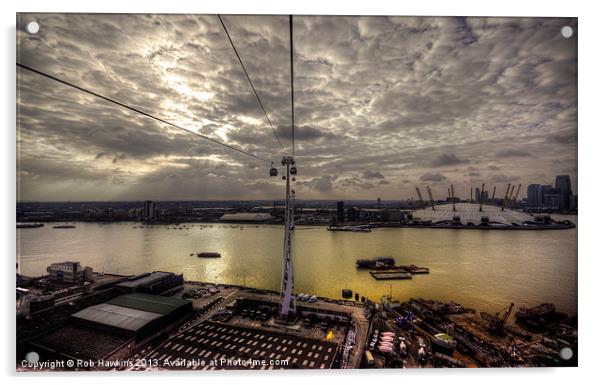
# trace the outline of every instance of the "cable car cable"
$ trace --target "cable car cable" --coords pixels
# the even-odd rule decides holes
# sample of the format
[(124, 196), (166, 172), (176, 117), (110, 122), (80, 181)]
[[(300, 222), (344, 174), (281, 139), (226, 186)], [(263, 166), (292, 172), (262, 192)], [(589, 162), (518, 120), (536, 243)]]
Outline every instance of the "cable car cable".
[(292, 155), (294, 158), (295, 150), (295, 136), (294, 131), (295, 127), (294, 114), (294, 85), (293, 58), (294, 54), (293, 47), (293, 16), (289, 14), (289, 19), (290, 31), (289, 35), (290, 39), (290, 57), (291, 79), (291, 141)]
[(285, 149), (277, 134), (270, 119), (258, 93), (255, 88), (251, 79), (235, 46), (227, 29), (222, 17), (218, 14), (217, 16), (222, 26), (238, 60), (247, 79), (255, 95), (260, 107), (265, 115), (266, 119), (270, 126), (273, 134), (278, 142), (282, 149)]

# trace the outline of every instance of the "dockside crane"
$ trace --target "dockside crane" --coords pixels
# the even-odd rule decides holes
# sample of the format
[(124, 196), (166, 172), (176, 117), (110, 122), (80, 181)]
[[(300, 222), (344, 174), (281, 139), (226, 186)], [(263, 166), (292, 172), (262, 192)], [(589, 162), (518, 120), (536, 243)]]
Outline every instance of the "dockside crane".
[(434, 200), (432, 194), (432, 190), (431, 192), (430, 186), (427, 185), (426, 187), (431, 203), (433, 212), (435, 209), (435, 205)]
[(511, 184), (509, 183), (507, 187), (507, 189), (503, 200), (502, 203), (501, 211), (504, 211), (505, 206), (508, 198), (508, 196), (510, 189)]
[(451, 186), (451, 197), (453, 210), (454, 212), (456, 211), (455, 202), (455, 197), (453, 183)]
[(479, 193), (479, 211), (482, 212), (483, 204), (484, 186), (484, 182), (482, 185), (481, 191)]
[(510, 303), (510, 306), (504, 312), (501, 317), (497, 312), (494, 316), (488, 313), (482, 312), (481, 317), (487, 321), (489, 321), (489, 330), (492, 334), (501, 335), (505, 335), (505, 325), (514, 307), (514, 303)]

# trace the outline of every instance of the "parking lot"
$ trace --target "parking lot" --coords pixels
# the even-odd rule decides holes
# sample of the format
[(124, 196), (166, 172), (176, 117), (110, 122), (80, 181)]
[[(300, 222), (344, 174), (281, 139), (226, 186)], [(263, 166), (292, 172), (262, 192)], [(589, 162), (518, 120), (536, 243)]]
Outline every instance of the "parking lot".
[[(192, 327), (168, 340), (147, 357), (151, 360), (157, 360), (160, 367), (164, 362), (183, 361), (191, 364), (181, 369), (203, 370), (226, 369), (265, 369), (290, 368), (321, 369), (330, 368), (335, 360), (337, 352), (337, 344), (330, 341), (316, 340), (288, 334), (275, 333), (269, 331), (210, 321), (206, 321)], [(238, 361), (252, 359), (265, 364), (244, 367), (233, 363)]]

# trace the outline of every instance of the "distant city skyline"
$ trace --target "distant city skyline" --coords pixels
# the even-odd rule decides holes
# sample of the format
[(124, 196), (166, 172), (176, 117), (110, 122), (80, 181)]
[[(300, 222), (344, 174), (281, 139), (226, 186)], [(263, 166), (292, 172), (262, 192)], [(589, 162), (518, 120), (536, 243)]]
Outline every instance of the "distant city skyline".
[[(444, 199), (452, 183), (457, 197), (470, 198), (470, 189), (485, 183), (485, 192), (497, 186), (496, 198), (503, 194), (508, 183), (522, 186), (519, 198), (526, 197), (528, 184), (555, 185), (556, 175), (569, 175), (573, 194), (577, 194), (577, 38), (563, 38), (559, 31), (567, 24), (577, 30), (577, 19), (554, 18), (352, 17), (294, 16), (297, 181), (294, 186), (298, 199), (377, 200), (417, 199), (415, 187), (431, 186), (435, 199)], [(283, 199), (283, 180), (268, 177), (269, 166), (108, 104), (27, 71), (17, 70), (17, 109), (18, 201), (236, 200)], [(190, 129), (279, 162), (280, 150), (216, 16), (202, 15), (135, 15), (23, 14), (17, 24), (17, 61), (128, 103)], [(287, 153), (290, 148), (290, 84), (287, 16), (224, 16), (225, 22)], [(33, 19), (41, 25), (38, 35), (30, 36), (24, 25)]]

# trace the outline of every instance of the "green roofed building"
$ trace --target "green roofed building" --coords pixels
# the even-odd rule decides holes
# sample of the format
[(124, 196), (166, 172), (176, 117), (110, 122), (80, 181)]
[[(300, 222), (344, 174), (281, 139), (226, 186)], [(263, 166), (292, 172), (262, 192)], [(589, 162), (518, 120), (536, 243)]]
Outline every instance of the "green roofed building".
[(172, 297), (166, 297), (141, 293), (134, 294), (131, 294), (119, 296), (105, 303), (109, 304), (133, 309), (165, 315), (177, 310), (181, 307), (191, 305), (191, 301)]
[(107, 302), (86, 308), (72, 315), (71, 319), (75, 324), (90, 326), (124, 335), (129, 335), (141, 338), (160, 330), (173, 323), (192, 311), (192, 301), (170, 297), (165, 297), (148, 294), (137, 293), (119, 296)]
[(59, 356), (65, 358), (88, 359), (96, 360), (101, 359), (115, 359), (125, 357), (151, 341), (158, 336), (180, 325), (183, 321), (192, 311), (192, 304), (190, 300), (139, 293), (118, 296), (107, 302), (91, 306), (73, 314), (67, 323), (41, 336), (32, 342), (32, 346), (36, 351), (47, 354), (51, 357)]

